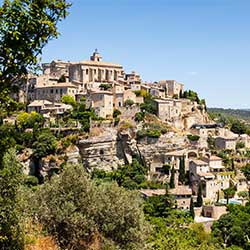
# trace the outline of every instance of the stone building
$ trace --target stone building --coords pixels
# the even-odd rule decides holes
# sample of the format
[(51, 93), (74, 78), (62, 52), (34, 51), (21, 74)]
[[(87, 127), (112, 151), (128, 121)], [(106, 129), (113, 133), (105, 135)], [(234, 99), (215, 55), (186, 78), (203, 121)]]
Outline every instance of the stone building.
[(156, 106), (157, 111), (157, 115), (160, 119), (164, 121), (168, 121), (174, 118), (176, 118), (180, 116), (181, 112), (181, 103), (177, 101), (179, 100), (167, 99), (154, 99), (154, 102)]
[(113, 113), (113, 93), (110, 91), (98, 90), (94, 90), (96, 91), (90, 91), (87, 97), (87, 102), (90, 107), (94, 109), (97, 116), (104, 118), (112, 117)]
[(161, 80), (160, 82), (159, 80), (159, 85), (163, 87), (165, 90), (166, 96), (172, 97), (177, 96), (179, 96), (183, 91), (184, 84), (183, 86), (183, 84), (178, 82), (175, 80)]
[(66, 62), (61, 60), (54, 60), (50, 63), (46, 63), (42, 64), (43, 74), (46, 75), (52, 76), (58, 79), (62, 76), (64, 75), (67, 78), (69, 74), (69, 68), (70, 62)]
[(130, 85), (131, 89), (136, 90), (140, 90), (141, 78), (139, 74), (138, 74), (134, 71), (133, 71), (130, 73), (125, 75), (125, 82), (129, 87)]
[(225, 149), (235, 150), (236, 148), (236, 146), (237, 138), (232, 136), (227, 136), (229, 137), (224, 136), (220, 136), (215, 138), (215, 144), (216, 148), (224, 150)]
[(35, 111), (35, 112), (43, 114), (56, 114), (54, 115), (62, 114), (67, 111), (69, 111), (73, 108), (72, 107), (71, 105), (67, 105), (62, 103), (52, 102), (45, 100), (35, 100), (29, 104), (27, 108), (29, 113), (30, 112)]
[(58, 83), (40, 86), (35, 87), (34, 92), (35, 100), (47, 100), (52, 102), (57, 101), (55, 102), (60, 102), (62, 97), (66, 95), (71, 96), (75, 98), (75, 96), (78, 92), (78, 87), (75, 85), (71, 83), (67, 82), (63, 83)]
[(192, 195), (192, 190), (188, 187), (190, 186), (177, 186), (177, 187), (173, 189), (169, 189), (169, 193), (173, 195), (175, 197), (176, 203), (176, 207), (179, 209), (185, 210), (189, 210), (190, 206), (190, 203)]
[(117, 82), (122, 78), (123, 80), (124, 76), (124, 71), (122, 66), (121, 65), (108, 62), (104, 62), (102, 61), (102, 57), (96, 49), (89, 61), (71, 62), (69, 66), (69, 80), (73, 82), (77, 82), (82, 83), (82, 87), (86, 87), (83, 85), (91, 82), (108, 83), (112, 83)]
[(197, 195), (199, 185), (202, 184), (203, 195), (207, 200), (215, 202), (217, 199), (218, 193), (222, 190), (230, 187), (230, 183), (233, 173), (226, 171), (224, 166), (222, 164), (222, 159), (216, 156), (209, 156), (211, 157), (206, 157), (201, 160), (191, 160), (189, 164), (190, 176), (190, 180), (193, 192)]

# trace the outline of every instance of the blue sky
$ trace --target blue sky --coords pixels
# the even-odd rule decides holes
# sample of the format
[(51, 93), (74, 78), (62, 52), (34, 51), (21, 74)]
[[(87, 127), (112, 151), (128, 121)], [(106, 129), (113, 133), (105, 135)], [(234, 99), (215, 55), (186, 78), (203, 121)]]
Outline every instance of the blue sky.
[(185, 84), (185, 88), (197, 91), (201, 97), (206, 98), (209, 107), (250, 108), (250, 11), (250, 0), (245, 0), (73, 0), (73, 5), (70, 10), (70, 15), (61, 23), (59, 28), (61, 35), (58, 39), (50, 42), (43, 51), (42, 62), (48, 62), (54, 59), (77, 61), (87, 59), (96, 47), (103, 56), (104, 60), (122, 64), (127, 72), (134, 70), (141, 74), (144, 81), (152, 81), (166, 79), (175, 79)]

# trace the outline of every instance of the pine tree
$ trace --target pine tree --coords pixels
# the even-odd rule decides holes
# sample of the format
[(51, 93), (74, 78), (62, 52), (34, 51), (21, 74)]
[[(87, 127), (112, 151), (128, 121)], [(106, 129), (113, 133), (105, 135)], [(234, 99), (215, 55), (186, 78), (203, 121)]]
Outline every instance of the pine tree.
[(199, 185), (197, 199), (197, 207), (201, 207), (203, 204), (202, 189), (202, 187), (201, 182)]
[(169, 187), (171, 188), (175, 188), (175, 172), (174, 165), (171, 170), (170, 182)]
[(191, 196), (190, 205), (190, 214), (194, 220), (195, 216), (194, 207), (193, 199)]
[(186, 183), (185, 182), (185, 161), (184, 156), (180, 159), (179, 166), (179, 182), (182, 184)]

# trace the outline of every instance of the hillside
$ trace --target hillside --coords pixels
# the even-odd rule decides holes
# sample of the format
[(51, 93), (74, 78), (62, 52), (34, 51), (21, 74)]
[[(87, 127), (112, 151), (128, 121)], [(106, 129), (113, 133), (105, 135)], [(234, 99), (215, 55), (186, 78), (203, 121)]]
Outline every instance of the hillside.
[(233, 118), (245, 120), (246, 122), (250, 122), (250, 110), (246, 109), (233, 109), (215, 108), (208, 108), (208, 112), (213, 115), (217, 116), (218, 115), (226, 117), (231, 117)]

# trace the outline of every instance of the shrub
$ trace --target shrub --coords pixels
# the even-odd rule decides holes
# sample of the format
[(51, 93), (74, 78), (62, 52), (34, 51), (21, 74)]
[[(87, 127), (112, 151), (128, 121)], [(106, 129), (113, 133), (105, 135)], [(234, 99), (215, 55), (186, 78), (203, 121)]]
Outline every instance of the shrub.
[(134, 101), (130, 99), (127, 99), (124, 103), (125, 107), (132, 106), (134, 103)]
[(121, 113), (121, 111), (117, 109), (114, 109), (113, 114), (113, 118), (117, 118)]
[(190, 141), (195, 142), (197, 142), (200, 138), (200, 136), (196, 135), (189, 134), (188, 136), (187, 134), (187, 137)]
[(135, 114), (135, 120), (136, 122), (140, 122), (144, 120), (145, 113), (141, 112), (139, 112)]

